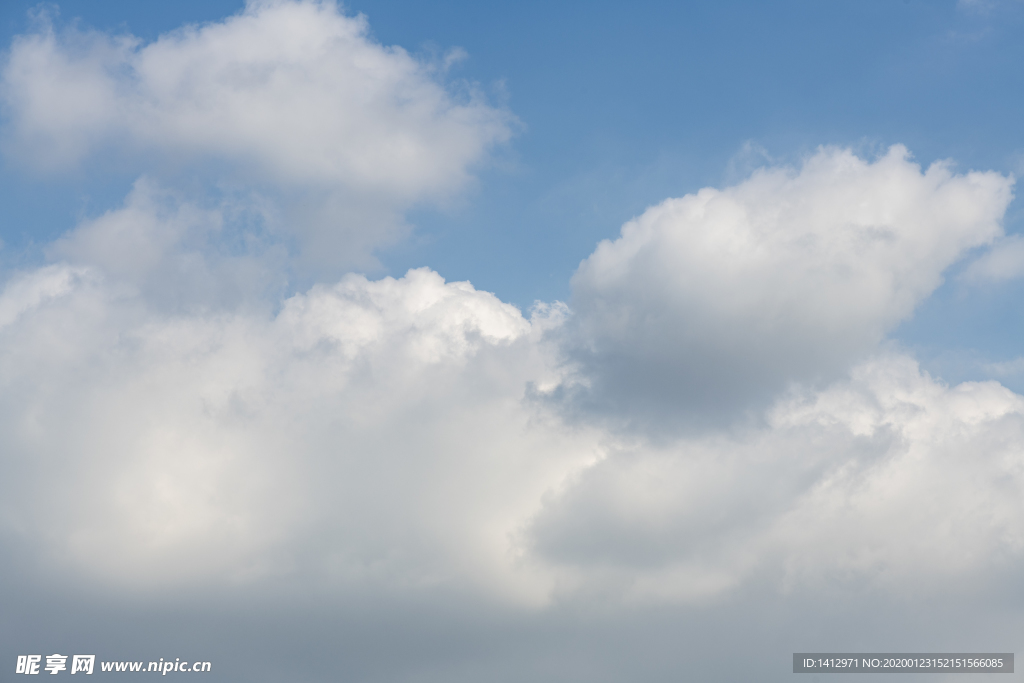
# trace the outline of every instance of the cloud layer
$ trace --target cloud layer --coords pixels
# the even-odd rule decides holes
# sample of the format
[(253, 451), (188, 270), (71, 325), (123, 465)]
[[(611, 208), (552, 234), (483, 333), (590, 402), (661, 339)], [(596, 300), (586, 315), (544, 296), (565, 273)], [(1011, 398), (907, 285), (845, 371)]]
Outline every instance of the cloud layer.
[[(1020, 559), (1022, 398), (993, 383), (947, 387), (920, 372), (912, 359), (879, 346), (886, 332), (938, 284), (943, 269), (971, 247), (996, 237), (1010, 182), (994, 173), (956, 176), (941, 164), (923, 173), (896, 148), (872, 163), (840, 150), (822, 150), (799, 170), (762, 170), (739, 186), (666, 201), (625, 226), (619, 241), (602, 243), (576, 274), (574, 308), (541, 304), (529, 319), (493, 295), (422, 269), (375, 282), (354, 274), (274, 303), (274, 294), (254, 288), (225, 299), (216, 284), (250, 258), (217, 251), (204, 236), (223, 229), (223, 213), (198, 208), (140, 182), (121, 208), (81, 225), (50, 248), (55, 264), (13, 276), (0, 297), (0, 391), (5, 468), (16, 475), (2, 499), (8, 535), (49, 538), (39, 562), (59, 559), (67, 571), (148, 588), (187, 583), (310, 581), (331, 593), (462, 585), (501, 601), (537, 606), (597, 591), (613, 601), (704, 600), (769, 577), (778, 590), (840, 582), (894, 587), (951, 580)], [(692, 426), (710, 408), (734, 422), (763, 394), (764, 412), (727, 430)], [(608, 379), (624, 367), (633, 381), (627, 388)], [(898, 518), (902, 542), (883, 541)], [(683, 433), (660, 427), (667, 419), (691, 426)], [(842, 529), (842, 549), (828, 540)]]
[[(807, 646), (780, 640), (776, 619), (820, 624), (822, 604), (872, 604), (890, 632), (914, 610), (1010, 589), (1024, 562), (1024, 398), (995, 382), (945, 383), (925, 371), (887, 335), (941, 284), (946, 270), (986, 244), (1003, 244), (967, 272), (1017, 272), (1016, 242), (1001, 235), (1014, 180), (993, 172), (956, 173), (949, 162), (920, 168), (901, 145), (874, 159), (824, 147), (795, 167), (762, 168), (737, 185), (665, 200), (623, 226), (620, 238), (601, 242), (573, 276), (571, 303), (539, 303), (527, 314), (466, 282), (449, 282), (428, 267), (374, 280), (352, 272), (293, 288), (294, 248), (340, 266), (400, 236), (408, 208), (457, 193), (492, 147), (508, 138), (512, 115), (445, 84), (441, 68), (372, 41), (365, 20), (346, 16), (331, 2), (256, 2), (222, 22), (182, 29), (145, 46), (132, 37), (43, 28), (14, 42), (3, 76), (10, 157), (62, 169), (118, 152), (147, 168), (121, 205), (82, 221), (44, 249), (47, 262), (4, 273), (0, 298), (0, 556), (5, 572), (37, 587), (81, 588), (81, 601), (119, 595), (106, 634), (131, 640), (124, 626), (153, 606), (202, 599), (203, 628), (163, 626), (240, 649), (253, 613), (261, 630), (280, 616), (321, 646), (344, 629), (362, 680), (522, 680), (523, 661), (537, 680), (663, 680), (678, 669), (677, 652), (691, 652), (703, 678), (751, 678), (757, 670), (715, 669), (711, 657), (733, 633), (779, 651)], [(311, 646), (292, 643), (286, 651), (261, 650), (263, 673), (236, 668), (237, 680), (279, 680)], [(29, 614), (18, 584), (0, 588), (5, 614)], [(327, 655), (311, 655), (307, 680), (331, 679)], [(199, 191), (165, 169), (169, 163), (200, 170)], [(376, 662), (398, 640), (409, 660)], [(24, 631), (12, 616), (0, 624), (13, 637)], [(48, 598), (46, 618), (63, 613), (58, 598)]]

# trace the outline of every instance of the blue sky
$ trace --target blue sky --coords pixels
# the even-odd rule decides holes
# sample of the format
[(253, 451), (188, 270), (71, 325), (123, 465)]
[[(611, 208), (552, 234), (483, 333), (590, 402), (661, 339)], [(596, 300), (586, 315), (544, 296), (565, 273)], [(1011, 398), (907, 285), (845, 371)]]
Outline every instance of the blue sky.
[(541, 3), (256, 1), (151, 3), (71, 0), (47, 7), (19, 0), (0, 7), (4, 59), (0, 82), (0, 570), (0, 655), (95, 650), (99, 659), (201, 658), (213, 661), (218, 680), (502, 681), (729, 680), (786, 680), (792, 651), (1013, 651), (1024, 623), (1018, 576), (1024, 564), (1024, 322), (1024, 217), (1015, 178), (1024, 174), (1022, 2)]

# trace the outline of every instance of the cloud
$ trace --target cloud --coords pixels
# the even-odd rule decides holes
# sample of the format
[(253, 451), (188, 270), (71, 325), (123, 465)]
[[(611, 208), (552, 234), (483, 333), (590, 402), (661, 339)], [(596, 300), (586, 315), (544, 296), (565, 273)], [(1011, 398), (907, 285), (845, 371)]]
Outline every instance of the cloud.
[(605, 240), (580, 266), (572, 281), (577, 341), (570, 357), (580, 366), (580, 384), (565, 389), (583, 409), (648, 424), (651, 416), (677, 425), (761, 405), (789, 383), (835, 378), (872, 349), (942, 282), (942, 272), (972, 247), (989, 243), (1001, 234), (1001, 220), (1011, 197), (1012, 180), (995, 173), (954, 174), (948, 164), (936, 163), (923, 172), (897, 145), (876, 161), (864, 161), (846, 150), (822, 148), (798, 169), (772, 168), (759, 170), (741, 184), (721, 190), (707, 188), (682, 198), (666, 200), (625, 225), (618, 240)]
[[(828, 149), (798, 170), (762, 170), (733, 189), (710, 190), (654, 208), (584, 263), (573, 286), (588, 296), (602, 282), (601, 297), (538, 306), (528, 317), (494, 295), (422, 268), (375, 281), (355, 273), (285, 296), (245, 269), (254, 263), (283, 278), (282, 267), (250, 244), (233, 250), (239, 235), (256, 235), (262, 207), (199, 203), (143, 178), (119, 207), (83, 223), (48, 247), (51, 265), (9, 274), (0, 299), (0, 559), (18, 586), (40, 591), (31, 608), (52, 616), (66, 609), (54, 586), (116, 622), (138, 618), (134, 605), (185, 604), (240, 677), (255, 681), (296, 665), (293, 655), (266, 648), (259, 673), (245, 668), (253, 642), (237, 636), (250, 609), (298, 624), (303, 642), (320, 644), (325, 633), (374, 631), (347, 660), (371, 677), (383, 669), (365, 653), (387, 646), (402, 649), (393, 671), (430, 671), (437, 680), (471, 680), (528, 658), (542, 678), (595, 680), (585, 663), (599, 656), (609, 672), (627, 672), (663, 628), (698, 632), (685, 650), (701, 665), (741, 623), (762, 647), (793, 648), (772, 635), (772, 619), (814, 620), (822, 600), (865, 600), (902, 624), (887, 599), (925, 607), (938, 594), (959, 606), (976, 586), (1011, 587), (1024, 553), (1024, 399), (994, 381), (946, 386), (898, 351), (879, 351), (878, 338), (936, 284), (946, 263), (997, 232), (1010, 181), (995, 174), (954, 175), (941, 165), (922, 173), (898, 151), (871, 163)], [(628, 313), (703, 314), (709, 340), (751, 315), (765, 345), (732, 346), (801, 375), (790, 345), (832, 344), (840, 333), (861, 337), (831, 360), (839, 375), (829, 381), (773, 384), (756, 420), (677, 432), (657, 428), (658, 409), (622, 415), (655, 428), (624, 430), (601, 411), (567, 414), (558, 392), (588, 381), (591, 400), (618, 400), (597, 361), (578, 361), (584, 332), (598, 349), (610, 336), (599, 313), (609, 300)], [(690, 328), (666, 326), (665, 348), (694, 344)], [(110, 651), (134, 640), (112, 624), (99, 637)], [(598, 654), (588, 646), (564, 651), (584, 633), (616, 645)], [(327, 672), (332, 661), (317, 654), (302, 668)], [(679, 663), (660, 659), (646, 674), (652, 680)], [(414, 645), (429, 635), (433, 659), (424, 663)], [(446, 640), (481, 644), (474, 658)], [(11, 615), (21, 600), (0, 591)], [(631, 332), (641, 345), (648, 328), (638, 323)], [(765, 620), (749, 627), (751, 610)]]
[(390, 244), (407, 230), (401, 214), (415, 203), (444, 201), (471, 181), (471, 168), (485, 159), (490, 149), (509, 138), (513, 118), (507, 111), (490, 106), (471, 87), (455, 88), (444, 84), (443, 65), (416, 60), (400, 47), (385, 47), (372, 39), (365, 18), (345, 16), (333, 2), (250, 2), (243, 12), (219, 22), (184, 27), (147, 44), (132, 36), (68, 29), (58, 32), (45, 20), (36, 33), (16, 37), (3, 71), (2, 85), (7, 114), (6, 146), (24, 162), (52, 170), (74, 166), (104, 151), (134, 155), (153, 168), (153, 155), (167, 163), (199, 170), (216, 163), (220, 176), (251, 185), (278, 198), (289, 209), (282, 230), (303, 240), (309, 259), (326, 248), (331, 253), (321, 259), (357, 262), (377, 246)]
[(579, 462), (594, 459), (593, 439), (572, 437), (521, 399), (527, 382), (556, 381), (553, 354), (541, 337), (561, 317), (558, 308), (540, 310), (528, 321), (515, 308), (465, 283), (447, 283), (428, 269), (372, 282), (356, 275), (287, 299), (276, 315), (242, 310), (173, 314), (148, 306), (137, 293), (88, 268), (53, 266), (13, 279), (0, 297), (4, 325), (0, 330), (0, 448), (6, 473), (1, 517), (8, 537), (47, 539), (37, 561), (136, 588), (300, 575), (339, 591), (366, 583), (390, 586), (445, 584), (457, 580), (488, 587), (488, 593), (542, 597), (528, 572), (518, 570), (512, 534), (542, 495)]
[(1012, 235), (999, 240), (987, 251), (969, 265), (964, 271), (962, 277), (969, 282), (1002, 281), (1018, 278), (1024, 273), (1024, 241), (1018, 235)]
[(252, 305), (282, 295), (288, 282), (287, 257), (283, 247), (268, 233), (265, 206), (257, 199), (246, 202), (235, 199), (204, 206), (143, 176), (136, 181), (122, 206), (85, 221), (47, 246), (45, 250), (50, 260), (86, 267), (102, 272), (110, 280), (139, 293), (146, 304), (168, 310), (195, 308), (231, 308), (244, 304)]
[[(236, 17), (167, 34), (155, 41), (47, 26), (15, 40), (3, 72), (7, 151), (14, 161), (60, 172), (118, 153), (141, 174), (122, 204), (86, 220), (44, 248), (48, 264), (4, 274), (0, 306), (0, 560), (5, 640), (33, 650), (57, 623), (114, 651), (158, 633), (195, 651), (215, 645), (238, 680), (336, 679), (338, 647), (354, 680), (522, 680), (525, 661), (530, 680), (660, 680), (687, 662), (702, 680), (772, 678), (746, 660), (723, 673), (711, 663), (738, 639), (759, 646), (758, 664), (794, 648), (801, 632), (778, 624), (830, 624), (821, 607), (856, 603), (841, 620), (894, 641), (909, 631), (960, 635), (977, 620), (925, 619), (979, 590), (1012, 588), (1024, 553), (1024, 398), (993, 381), (945, 385), (884, 341), (941, 284), (944, 271), (974, 248), (995, 242), (997, 249), (967, 270), (992, 273), (1015, 239), (999, 240), (1013, 181), (996, 173), (956, 173), (944, 162), (922, 170), (899, 145), (874, 161), (824, 147), (797, 168), (762, 168), (730, 188), (709, 188), (653, 206), (585, 259), (573, 279), (572, 305), (540, 304), (527, 316), (498, 297), (424, 268), (377, 280), (344, 270), (407, 232), (404, 214), (417, 204), (443, 202), (471, 183), (473, 171), (511, 132), (512, 114), (447, 81), (443, 68), (372, 40), (365, 19), (348, 17), (330, 2), (252, 2)], [(296, 289), (294, 251), (339, 271)], [(953, 616), (980, 614), (976, 602)]]
[[(777, 590), (850, 576), (889, 587), (924, 571), (941, 580), (985, 570), (979, 558), (1018, 553), (1012, 502), (1018, 486), (1014, 450), (1022, 399), (996, 383), (941, 386), (899, 355), (864, 362), (891, 328), (940, 283), (942, 270), (971, 247), (996, 237), (1011, 181), (994, 173), (954, 174), (942, 163), (922, 173), (899, 147), (872, 163), (835, 149), (822, 150), (798, 169), (762, 169), (735, 187), (668, 200), (625, 226), (620, 240), (600, 244), (574, 277), (574, 308), (540, 304), (529, 319), (493, 295), (422, 269), (374, 282), (354, 273), (287, 297), (264, 282), (284, 267), (258, 240), (261, 204), (199, 203), (143, 177), (121, 206), (76, 227), (47, 248), (54, 264), (12, 276), (0, 296), (0, 445), (9, 479), (3, 497), (4, 536), (31, 547), (33, 537), (48, 540), (29, 554), (57, 571), (151, 590), (183, 585), (286, 585), (299, 579), (337, 596), (360, 590), (398, 591), (458, 587), (495, 600), (536, 607), (596, 591), (612, 601), (707, 600), (770, 577)], [(758, 420), (730, 429), (665, 430), (659, 420), (698, 420), (711, 408), (735, 419), (742, 398), (764, 396)], [(937, 519), (961, 549), (974, 542), (973, 560), (934, 558), (943, 572), (922, 569)], [(915, 552), (872, 540), (871, 531), (896, 514), (922, 542)], [(966, 475), (959, 453), (985, 450), (976, 486), (952, 490)], [(936, 492), (980, 513), (960, 523), (936, 507)], [(853, 545), (848, 555), (814, 550), (841, 527)], [(566, 421), (566, 387), (585, 387), (587, 401)], [(620, 406), (615, 417), (654, 427), (624, 431), (603, 419), (606, 406)], [(624, 368), (635, 384), (615, 384)]]
[(614, 606), (708, 602), (758, 586), (772, 594), (943, 592), (1018, 568), (1024, 552), (1024, 399), (994, 381), (947, 386), (927, 376), (907, 355), (885, 354), (855, 366), (846, 380), (780, 395), (758, 426), (666, 439), (565, 423), (551, 402), (533, 399), (528, 386), (555, 386), (564, 379), (556, 344), (567, 313), (558, 307), (540, 308), (529, 320), (494, 296), (423, 269), (376, 281), (353, 275), (288, 298), (276, 313), (249, 310), (168, 312), (145, 305), (137, 290), (122, 287), (95, 269), (57, 265), (15, 277), (0, 296), (0, 449), (5, 473), (0, 518), (6, 543), (27, 549), (28, 562), (50, 575), (149, 593), (222, 586), (249, 593), (299, 584), (327, 596), (453, 591), (464, 599), (541, 609), (582, 599)]
[(1018, 357), (1008, 361), (987, 363), (982, 366), (983, 370), (993, 376), (1005, 378), (1005, 377), (1017, 375), (1024, 373), (1024, 357)]
[(993, 381), (947, 387), (922, 373), (912, 359), (900, 355), (879, 357), (855, 368), (849, 378), (819, 392), (807, 392), (780, 399), (771, 410), (767, 427), (747, 433), (680, 440), (664, 447), (627, 447), (581, 472), (561, 494), (549, 499), (530, 529), (537, 551), (565, 569), (564, 585), (583, 591), (596, 583), (602, 592), (633, 601), (703, 600), (751, 581), (771, 580), (776, 591), (808, 593), (869, 590), (904, 595), (928, 593), (961, 580), (1002, 573), (1024, 560), (1024, 448), (1024, 399)]

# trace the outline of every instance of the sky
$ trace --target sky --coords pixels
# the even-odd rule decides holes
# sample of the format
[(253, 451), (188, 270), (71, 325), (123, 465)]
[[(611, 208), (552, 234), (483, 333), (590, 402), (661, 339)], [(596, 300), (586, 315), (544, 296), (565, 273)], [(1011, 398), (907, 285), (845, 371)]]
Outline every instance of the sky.
[(819, 3), (336, 3), (312, 0), (146, 4), (122, 1), (14, 2), (0, 6), (0, 563), (0, 638), (4, 668), (30, 654), (95, 654), (99, 661), (210, 661), (212, 681), (790, 681), (792, 652), (1016, 652), (1024, 627), (1024, 358), (1019, 300), (1024, 293), (1024, 215), (1015, 196), (1024, 161), (1021, 102), (1024, 2), (1004, 0)]

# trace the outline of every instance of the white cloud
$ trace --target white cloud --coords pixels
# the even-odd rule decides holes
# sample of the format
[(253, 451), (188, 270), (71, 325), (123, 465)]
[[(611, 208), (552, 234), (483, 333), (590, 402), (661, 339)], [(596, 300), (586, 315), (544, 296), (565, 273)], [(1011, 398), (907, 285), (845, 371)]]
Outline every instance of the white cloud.
[(167, 313), (91, 268), (54, 266), (12, 280), (0, 296), (0, 451), (3, 455), (2, 534), (32, 549), (33, 562), (97, 582), (168, 591), (179, 585), (282, 586), (297, 582), (334, 595), (370, 589), (387, 593), (443, 589), (536, 607), (579, 597), (607, 602), (709, 601), (752, 585), (774, 592), (945, 590), (1019, 564), (1024, 547), (1024, 399), (992, 381), (947, 387), (927, 376), (907, 356), (884, 356), (857, 366), (849, 378), (820, 391), (804, 390), (778, 398), (760, 427), (665, 440), (565, 424), (549, 402), (532, 400), (528, 385), (554, 386), (564, 379), (555, 345), (566, 312), (557, 307), (538, 310), (529, 321), (498, 298), (424, 269), (373, 282), (355, 274), (288, 299), (278, 313), (234, 311)]
[[(735, 186), (667, 200), (624, 226), (620, 239), (602, 242), (573, 277), (573, 305), (539, 305), (529, 318), (493, 295), (423, 268), (375, 281), (353, 273), (289, 292), (291, 242), (340, 270), (404, 234), (404, 212), (417, 203), (443, 201), (470, 183), (473, 167), (510, 134), (511, 114), (446, 84), (443, 71), (459, 52), (431, 65), (371, 39), (365, 19), (344, 16), (334, 3), (275, 1), (250, 2), (236, 17), (167, 34), (156, 41), (47, 27), (16, 40), (3, 71), (8, 151), (43, 168), (66, 169), (117, 152), (145, 171), (121, 205), (89, 219), (44, 248), (51, 265), (8, 275), (0, 295), (0, 561), (33, 577), (6, 584), (4, 627), (13, 632), (9, 598), (27, 585), (131, 597), (130, 624), (153, 605), (207, 597), (207, 615), (234, 601), (262, 610), (281, 596), (308, 627), (294, 640), (339, 638), (309, 616), (322, 609), (364, 634), (361, 614), (392, 611), (355, 659), (393, 645), (397, 623), (431, 662), (398, 661), (393, 670), (427, 680), (477, 680), (530, 665), (558, 680), (634, 678), (648, 640), (690, 631), (717, 648), (739, 630), (784, 652), (775, 617), (813, 621), (823, 592), (933, 607), (1000, 576), (1018, 576), (1024, 556), (1024, 398), (993, 381), (946, 386), (899, 353), (878, 351), (887, 334), (941, 283), (944, 271), (975, 246), (997, 245), (965, 271), (968, 277), (1006, 278), (1020, 271), (1019, 240), (1000, 236), (1013, 181), (996, 173), (957, 174), (944, 162), (922, 171), (899, 145), (872, 162), (840, 149), (821, 149), (799, 168), (762, 168)], [(421, 646), (435, 618), (471, 611), (454, 654)], [(286, 646), (254, 664), (267, 679), (296, 667)], [(215, 637), (218, 644), (245, 632), (241, 616)], [(464, 657), (467, 637), (485, 645), (471, 663)], [(675, 667), (660, 661), (645, 671), (652, 679)], [(756, 608), (783, 601), (790, 613)], [(1019, 371), (1019, 358), (991, 372)], [(336, 662), (311, 662), (329, 675)]]
[(910, 597), (994, 575), (1024, 560), (1024, 398), (991, 381), (947, 387), (927, 376), (907, 357), (889, 355), (856, 367), (850, 378), (819, 392), (806, 392), (777, 402), (765, 428), (741, 434), (685, 439), (657, 447), (626, 447), (578, 475), (535, 519), (530, 533), (539, 552), (563, 568), (563, 585), (576, 590), (601, 590), (628, 600), (704, 600), (749, 582), (762, 585), (767, 580), (777, 592), (880, 591)]
[(546, 586), (521, 565), (514, 538), (521, 521), (536, 511), (541, 495), (577, 466), (595, 458), (595, 439), (567, 433), (523, 399), (527, 382), (557, 382), (553, 351), (541, 337), (561, 316), (558, 308), (541, 309), (528, 321), (513, 307), (464, 283), (446, 283), (431, 270), (410, 271), (405, 278), (370, 281), (354, 275), (288, 299), (276, 317), (261, 312), (155, 313), (139, 296), (92, 271), (55, 266), (12, 282), (0, 297), (7, 324), (0, 329), (0, 447), (5, 475), (0, 513), (5, 533), (24, 540), (45, 538), (36, 560), (106, 580), (142, 587), (302, 576), (341, 591), (354, 585), (427, 586), (460, 582), (501, 598), (543, 600)]
[[(254, 2), (234, 18), (169, 34), (146, 46), (132, 37), (44, 29), (16, 41), (3, 74), (11, 149), (47, 167), (64, 168), (112, 150), (195, 168), (214, 161), (227, 187), (217, 199), (185, 191), (155, 171), (140, 178), (122, 206), (86, 221), (45, 249), (55, 264), (9, 278), (0, 299), (0, 536), (29, 550), (31, 565), (92, 583), (174, 593), (177, 586), (240, 586), (242, 591), (293, 585), (322, 596), (446, 590), (537, 609), (582, 599), (614, 604), (711, 601), (756, 586), (771, 593), (872, 589), (896, 594), (946, 589), (1019, 565), (1024, 547), (1024, 399), (993, 382), (943, 386), (898, 354), (862, 360), (941, 283), (943, 271), (970, 249), (998, 240), (1013, 181), (994, 173), (956, 174), (942, 162), (922, 171), (900, 146), (870, 163), (839, 149), (822, 149), (797, 169), (763, 168), (733, 187), (667, 200), (623, 227), (621, 238), (601, 243), (573, 278), (573, 309), (541, 305), (529, 320), (493, 295), (422, 269), (374, 282), (354, 274), (281, 300), (290, 269), (282, 246), (292, 237), (327, 261), (359, 260), (403, 233), (403, 212), (418, 202), (442, 200), (467, 185), (472, 167), (509, 134), (510, 114), (443, 85), (441, 69), (371, 40), (364, 19), (346, 17), (330, 2)], [(1008, 277), (1020, 269), (1012, 237), (968, 268), (968, 277)], [(681, 437), (676, 427), (733, 421), (748, 408), (757, 419), (730, 431), (699, 429)]]
[[(966, 249), (997, 236), (1011, 181), (995, 174), (954, 175), (941, 164), (922, 174), (898, 147), (873, 164), (838, 150), (823, 150), (799, 170), (762, 170), (737, 187), (667, 201), (625, 227), (621, 240), (601, 244), (574, 279), (577, 310), (541, 306), (529, 320), (493, 295), (422, 269), (373, 282), (354, 274), (283, 300), (259, 287), (258, 267), (280, 273), (280, 265), (247, 247), (239, 256), (226, 247), (235, 209), (225, 203), (206, 208), (142, 178), (121, 207), (84, 223), (49, 247), (50, 256), (67, 261), (12, 278), (0, 296), (0, 446), (6, 473), (0, 512), (4, 534), (34, 548), (35, 559), (98, 580), (165, 590), (182, 582), (209, 585), (304, 581), (334, 593), (373, 586), (385, 592), (450, 587), (531, 605), (596, 592), (607, 600), (706, 599), (767, 579), (774, 590), (854, 579), (888, 589), (915, 575), (940, 583), (988, 571), (987, 557), (1019, 558), (1017, 507), (1022, 399), (995, 383), (944, 387), (901, 356), (861, 364), (848, 381), (778, 399), (784, 385), (825, 371), (843, 373), (940, 282), (942, 270)], [(620, 432), (590, 420), (564, 421), (563, 405), (549, 399), (573, 383), (588, 382), (594, 403), (632, 400), (625, 418), (664, 418), (636, 396), (660, 390), (643, 373), (660, 372), (673, 381), (703, 364), (707, 383), (733, 379), (735, 392), (762, 390), (777, 403), (756, 427), (680, 437), (660, 429)], [(640, 379), (631, 394), (607, 380), (613, 352)], [(903, 533), (921, 539), (912, 551), (883, 537), (897, 517)], [(668, 401), (675, 419), (705, 410)], [(841, 529), (850, 545), (832, 549), (829, 534)], [(945, 558), (949, 543), (971, 552)], [(705, 401), (709, 389), (682, 387)]]
[[(669, 201), (627, 226), (619, 242), (603, 244), (579, 271), (575, 313), (560, 304), (538, 307), (529, 319), (493, 295), (422, 269), (375, 281), (353, 274), (282, 299), (255, 272), (285, 277), (280, 259), (251, 245), (232, 252), (235, 237), (254, 234), (263, 206), (197, 203), (144, 177), (120, 207), (85, 222), (47, 248), (55, 264), (11, 276), (0, 293), (0, 546), (9, 575), (28, 569), (33, 581), (90, 596), (130, 595), (134, 605), (204, 598), (204, 609), (242, 615), (241, 603), (274, 610), (281, 595), (304, 625), (321, 608), (344, 622), (363, 609), (419, 639), (456, 610), (474, 614), (459, 636), (512, 644), (514, 655), (490, 654), (468, 665), (461, 654), (437, 656), (438, 680), (469, 680), (479, 671), (504, 670), (503, 656), (536, 660), (547, 646), (559, 652), (593, 627), (620, 647), (576, 652), (579, 659), (632, 664), (664, 617), (716, 648), (755, 612), (770, 620), (817, 618), (822, 600), (875, 600), (882, 615), (893, 601), (925, 607), (1019, 575), (1024, 555), (1024, 398), (991, 381), (946, 387), (900, 353), (859, 359), (936, 284), (944, 267), (970, 246), (997, 234), (1010, 183), (996, 174), (953, 175), (943, 166), (921, 173), (897, 151), (872, 164), (838, 151), (824, 151), (799, 171), (762, 171), (735, 188)], [(622, 430), (587, 413), (571, 421), (553, 395), (587, 381), (595, 404), (615, 398), (599, 354), (579, 363), (580, 346), (605, 344), (611, 336), (640, 363), (639, 352), (679, 349), (662, 367), (666, 373), (693, 361), (689, 350), (702, 343), (782, 367), (758, 420), (678, 435), (661, 428)], [(795, 350), (837, 342), (843, 333), (856, 339), (829, 359), (845, 379), (775, 390), (819, 361), (794, 362)], [(747, 631), (762, 647), (791, 648), (764, 623)], [(631, 406), (627, 418), (663, 420), (657, 408)], [(607, 315), (637, 316), (614, 338)], [(310, 643), (332, 629), (316, 625), (300, 633)], [(705, 631), (708, 613), (725, 614), (716, 632)], [(290, 654), (270, 654), (274, 666), (294, 666)], [(656, 324), (665, 336), (653, 345), (645, 337)], [(702, 321), (699, 328), (673, 323), (672, 316)], [(739, 366), (736, 386), (756, 386)], [(232, 648), (233, 636), (216, 635), (217, 648)], [(421, 673), (423, 666), (405, 659), (395, 666)], [(595, 611), (615, 627), (591, 626)], [(244, 632), (232, 615), (224, 633)], [(526, 618), (530, 627), (496, 625)], [(709, 662), (703, 644), (692, 656)]]
[(131, 36), (69, 30), (58, 32), (46, 24), (37, 33), (16, 37), (3, 72), (3, 94), (8, 113), (7, 148), (27, 162), (49, 169), (77, 164), (93, 153), (114, 150), (197, 169), (214, 162), (223, 177), (254, 184), (283, 201), (288, 210), (283, 229), (304, 239), (308, 257), (356, 263), (375, 247), (392, 242), (403, 234), (402, 213), (416, 202), (444, 200), (467, 185), (473, 165), (484, 160), (489, 149), (509, 138), (512, 115), (489, 105), (469, 87), (459, 94), (442, 82), (444, 65), (420, 62), (398, 47), (385, 47), (371, 39), (365, 18), (344, 16), (332, 1), (250, 2), (242, 13), (220, 22), (182, 28), (146, 45)]
[(996, 242), (992, 248), (975, 260), (965, 270), (962, 277), (966, 280), (975, 282), (990, 281), (1003, 281), (1017, 278), (1024, 274), (1024, 239), (1017, 235), (1012, 235), (1004, 238)]
[(55, 163), (76, 163), (87, 150), (116, 136), (119, 140), (169, 153), (219, 157), (257, 169), (260, 174), (288, 184), (344, 185), (364, 192), (394, 194), (410, 199), (451, 190), (466, 182), (466, 165), (478, 160), (489, 145), (508, 137), (508, 114), (475, 100), (458, 101), (438, 82), (435, 67), (414, 60), (402, 48), (381, 46), (369, 37), (365, 19), (343, 16), (332, 2), (251, 2), (243, 13), (216, 23), (183, 28), (145, 46), (131, 36), (112, 37), (99, 33), (56, 34), (52, 28), (16, 39), (3, 76), (8, 103), (12, 107), (16, 139), (38, 159)]
[(663, 202), (624, 226), (619, 240), (602, 242), (572, 278), (578, 340), (574, 356), (590, 389), (576, 392), (581, 405), (642, 421), (658, 411), (663, 421), (686, 422), (693, 415), (732, 412), (765, 400), (791, 382), (833, 378), (870, 351), (942, 282), (942, 272), (972, 247), (989, 243), (1001, 234), (1001, 220), (1011, 197), (1012, 180), (992, 172), (955, 175), (946, 163), (936, 163), (923, 172), (899, 145), (872, 163), (841, 149), (822, 149), (797, 169), (761, 169), (739, 185), (722, 190), (711, 189)]
[(265, 219), (259, 202), (238, 203), (226, 201), (210, 207), (202, 207), (144, 177), (137, 181), (121, 207), (84, 222), (46, 247), (46, 252), (52, 260), (98, 269), (113, 281), (139, 292), (147, 305), (169, 309), (234, 307), (244, 302), (253, 303), (280, 295), (287, 283), (285, 267), (287, 259), (280, 244), (266, 236)]
[(84, 271), (56, 266), (52, 266), (13, 278), (7, 284), (0, 302), (0, 328), (12, 324), (22, 315), (33, 310), (45, 301), (63, 296), (72, 290), (77, 279), (83, 275)]
[[(7, 337), (8, 382), (30, 378), (42, 386), (5, 405), (6, 452), (45, 454), (44, 462), (16, 480), (35, 500), (7, 491), (8, 516), (17, 508), (28, 533), (46, 531), (52, 545), (103, 578), (165, 586), (185, 578), (209, 580), (304, 576), (338, 590), (368, 584), (392, 590), (464, 583), (500, 598), (544, 602), (551, 590), (585, 592), (596, 582), (624, 600), (704, 599), (766, 576), (781, 576), (776, 590), (835, 583), (921, 590), (1021, 559), (1024, 400), (992, 382), (943, 388), (902, 357), (872, 362), (854, 372), (853, 381), (779, 403), (767, 429), (737, 437), (711, 437), (662, 445), (624, 443), (590, 431), (573, 432), (521, 400), (524, 381), (552, 372), (528, 323), (492, 297), (422, 270), (400, 281), (367, 282), (359, 277), (294, 298), (274, 321), (240, 317), (147, 321), (106, 358), (95, 346), (85, 355), (37, 333), (15, 345)], [(48, 361), (48, 373), (26, 359), (29, 342)], [(80, 322), (76, 339), (111, 340), (99, 333)], [(95, 318), (96, 301), (76, 306)]]

